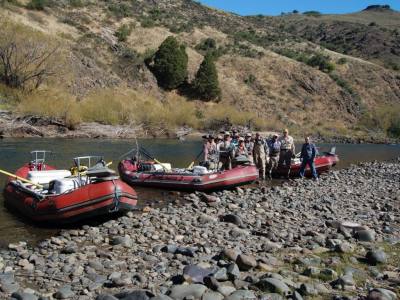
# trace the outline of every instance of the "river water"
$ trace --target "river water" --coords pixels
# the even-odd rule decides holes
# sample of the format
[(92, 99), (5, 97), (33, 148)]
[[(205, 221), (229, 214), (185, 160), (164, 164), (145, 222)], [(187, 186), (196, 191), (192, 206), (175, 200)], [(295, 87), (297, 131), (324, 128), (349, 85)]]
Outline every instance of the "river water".
[[(29, 152), (33, 150), (49, 150), (53, 152), (47, 161), (58, 168), (71, 168), (73, 157), (89, 155), (102, 155), (107, 162), (112, 161), (112, 167), (116, 168), (120, 156), (135, 147), (135, 142), (131, 140), (72, 139), (37, 139), (33, 138), (19, 139), (8, 138), (0, 140), (0, 169), (12, 172), (28, 161), (30, 157)], [(0, 194), (0, 247), (12, 242), (23, 240), (34, 243), (53, 234), (56, 234), (59, 228), (39, 227), (26, 221), (11, 213), (4, 207), (2, 194)], [(142, 140), (138, 142), (160, 161), (169, 162), (176, 167), (185, 167), (189, 165), (201, 150), (201, 140), (190, 140), (182, 141), (174, 140), (158, 139), (156, 140)], [(400, 145), (366, 145), (340, 144), (336, 146), (336, 151), (340, 157), (340, 162), (336, 168), (344, 168), (353, 163), (364, 162), (376, 160), (390, 160), (400, 156)], [(140, 203), (171, 201), (174, 196), (168, 192), (150, 189), (136, 188)], [(334, 145), (328, 144), (319, 144), (321, 151), (328, 150)], [(4, 187), (6, 176), (0, 175), (0, 186)]]

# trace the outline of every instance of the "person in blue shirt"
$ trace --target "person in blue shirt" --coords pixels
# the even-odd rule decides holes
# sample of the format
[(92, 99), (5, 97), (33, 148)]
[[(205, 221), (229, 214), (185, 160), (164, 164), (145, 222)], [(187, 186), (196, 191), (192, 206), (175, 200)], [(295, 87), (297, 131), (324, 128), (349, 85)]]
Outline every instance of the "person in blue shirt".
[(304, 179), (305, 171), (305, 170), (308, 164), (312, 173), (312, 175), (314, 179), (318, 179), (318, 174), (317, 174), (314, 162), (315, 158), (318, 153), (316, 147), (313, 143), (310, 142), (310, 137), (307, 136), (305, 139), (305, 142), (302, 147), (300, 155), (300, 158), (302, 162), (300, 170), (300, 177)]

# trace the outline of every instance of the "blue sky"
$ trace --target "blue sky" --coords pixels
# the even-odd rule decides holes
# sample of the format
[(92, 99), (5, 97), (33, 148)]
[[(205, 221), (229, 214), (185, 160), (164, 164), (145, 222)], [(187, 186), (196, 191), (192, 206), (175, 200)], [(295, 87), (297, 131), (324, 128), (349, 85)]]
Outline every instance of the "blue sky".
[(312, 10), (316, 10), (325, 13), (346, 13), (359, 11), (365, 8), (369, 5), (378, 4), (388, 4), (394, 9), (400, 11), (400, 0), (383, 0), (384, 2), (363, 0), (281, 0), (277, 1), (267, 0), (200, 0), (200, 2), (206, 5), (243, 15), (254, 15), (258, 14), (271, 15), (278, 15), (282, 12), (290, 12), (296, 9), (301, 12)]

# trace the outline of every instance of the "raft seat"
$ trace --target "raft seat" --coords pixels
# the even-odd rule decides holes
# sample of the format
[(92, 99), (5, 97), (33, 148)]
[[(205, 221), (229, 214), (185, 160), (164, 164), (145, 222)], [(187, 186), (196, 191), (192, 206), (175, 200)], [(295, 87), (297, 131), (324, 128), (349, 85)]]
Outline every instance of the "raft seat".
[(34, 183), (39, 184), (41, 185), (50, 183), (50, 181), (56, 180), (71, 176), (71, 172), (68, 170), (46, 170), (44, 171), (29, 171), (27, 177), (27, 179)]

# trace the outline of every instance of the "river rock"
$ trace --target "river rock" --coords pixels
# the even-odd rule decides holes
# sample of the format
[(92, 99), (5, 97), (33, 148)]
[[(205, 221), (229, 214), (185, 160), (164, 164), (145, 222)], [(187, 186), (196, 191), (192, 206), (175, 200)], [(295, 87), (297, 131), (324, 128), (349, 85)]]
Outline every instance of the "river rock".
[(200, 299), (207, 289), (207, 287), (203, 285), (199, 284), (190, 284), (188, 285), (179, 285), (173, 286), (170, 290), (169, 296), (174, 299), (179, 300), (184, 300), (185, 298), (189, 298), (191, 297), (195, 299)]
[(103, 294), (98, 296), (97, 295), (96, 300), (118, 300), (118, 298), (117, 298), (112, 295), (107, 294)]
[(224, 249), (221, 254), (221, 257), (232, 261), (236, 261), (238, 256), (239, 256), (240, 252), (236, 250), (232, 249)]
[(202, 300), (222, 300), (226, 299), (223, 294), (213, 291), (206, 291), (202, 297)]
[(320, 274), (320, 269), (319, 269), (315, 267), (309, 266), (311, 267), (307, 267), (303, 273), (305, 276), (309, 276), (310, 277), (315, 276), (319, 274)]
[(366, 257), (367, 262), (372, 265), (381, 264), (383, 264), (387, 262), (387, 257), (385, 252), (381, 250), (372, 250), (367, 252)]
[(281, 280), (274, 278), (264, 278), (257, 282), (256, 285), (260, 290), (264, 292), (268, 292), (277, 293), (281, 295), (287, 295), (290, 291), (289, 287)]
[(189, 283), (203, 283), (204, 278), (213, 274), (212, 270), (199, 267), (200, 266), (192, 265), (187, 265), (183, 270), (183, 276), (185, 280)]
[(17, 300), (38, 300), (39, 298), (39, 297), (35, 295), (30, 293), (20, 292), (16, 292), (12, 293), (11, 297)]
[(249, 255), (240, 254), (237, 258), (236, 263), (241, 271), (248, 271), (251, 269), (256, 267), (257, 266), (257, 262), (255, 258)]
[(153, 300), (173, 300), (173, 299), (166, 295), (160, 295), (156, 296), (150, 299)]
[(227, 297), (226, 296), (225, 300), (248, 300), (257, 299), (257, 298), (254, 292), (249, 290), (237, 290)]
[(261, 295), (259, 299), (262, 300), (282, 300), (284, 299), (281, 294), (275, 293), (268, 293)]
[(132, 239), (128, 236), (123, 236), (125, 237), (120, 236), (116, 236), (111, 239), (111, 245), (122, 245), (124, 247), (128, 248), (132, 247), (133, 243)]
[(14, 274), (12, 273), (2, 273), (4, 274), (0, 274), (0, 290), (5, 293), (10, 294), (11, 294), (18, 291), (20, 287), (18, 283), (16, 282), (15, 281)]
[(244, 226), (243, 225), (243, 222), (239, 216), (232, 214), (229, 214), (222, 216), (221, 219), (223, 222), (231, 223), (236, 225), (240, 227)]
[(347, 242), (343, 242), (335, 246), (335, 251), (341, 253), (352, 253), (354, 250), (354, 246)]
[(146, 290), (136, 290), (134, 291), (126, 291), (116, 294), (115, 295), (116, 298), (123, 300), (148, 300), (155, 295), (152, 294), (152, 293)]
[(397, 298), (397, 294), (389, 290), (381, 288), (374, 288), (369, 291), (367, 298), (367, 300), (396, 300)]
[(359, 230), (361, 231), (356, 231), (355, 236), (356, 239), (360, 241), (367, 242), (371, 242), (375, 240), (376, 232), (372, 230)]
[(204, 283), (208, 288), (212, 290), (217, 291), (220, 285), (218, 281), (215, 277), (211, 276), (209, 276), (204, 278)]
[(213, 276), (219, 281), (227, 281), (229, 279), (228, 276), (227, 269), (225, 268), (221, 268), (216, 272), (215, 272)]
[(318, 290), (315, 288), (314, 284), (308, 283), (302, 283), (299, 289), (300, 294), (303, 296), (317, 296), (318, 294)]
[(227, 273), (230, 280), (232, 280), (240, 278), (240, 271), (238, 265), (234, 263), (232, 263), (227, 266)]
[(52, 296), (56, 299), (67, 299), (72, 298), (76, 295), (75, 294), (71, 289), (71, 286), (65, 286), (61, 288)]

